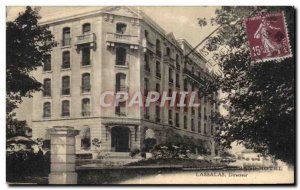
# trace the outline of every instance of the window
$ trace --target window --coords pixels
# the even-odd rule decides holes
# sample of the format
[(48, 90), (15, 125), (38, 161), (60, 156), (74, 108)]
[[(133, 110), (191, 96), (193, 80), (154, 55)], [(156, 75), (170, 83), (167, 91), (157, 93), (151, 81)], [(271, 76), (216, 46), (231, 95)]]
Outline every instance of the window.
[(156, 92), (160, 93), (160, 84), (158, 82), (156, 85)]
[(82, 99), (82, 116), (90, 116), (90, 99), (86, 98)]
[(191, 130), (194, 131), (195, 131), (194, 120), (195, 119), (191, 119)]
[(126, 102), (120, 102), (116, 108), (116, 115), (121, 116), (126, 116), (125, 109), (126, 111)]
[(65, 117), (68, 116), (70, 116), (70, 108), (69, 101), (67, 100), (63, 100), (62, 103), (62, 111), (61, 115)]
[(122, 73), (117, 73), (116, 76), (116, 92), (122, 91), (126, 91), (126, 75)]
[(179, 127), (179, 113), (176, 113), (175, 117), (176, 123), (176, 127)]
[(64, 51), (62, 57), (62, 67), (63, 69), (70, 68), (70, 52), (68, 51)]
[(145, 107), (145, 112), (144, 117), (145, 119), (149, 119), (150, 118), (149, 113), (149, 107)]
[(51, 55), (46, 55), (45, 58), (43, 70), (46, 71), (51, 71)]
[(116, 65), (126, 65), (126, 49), (122, 47), (118, 47), (117, 49), (116, 47)]
[(156, 55), (159, 57), (161, 57), (161, 53), (162, 55), (161, 50), (161, 45), (160, 40), (157, 39), (156, 42)]
[(207, 127), (205, 122), (204, 124), (204, 133), (206, 136), (207, 132)]
[(176, 87), (178, 87), (179, 89), (180, 85), (180, 80), (179, 82), (180, 78), (179, 80), (179, 75), (180, 74), (176, 73)]
[(201, 120), (199, 120), (198, 123), (198, 133), (201, 133)]
[(44, 79), (44, 83), (43, 88), (44, 88), (43, 92), (43, 96), (46, 97), (47, 96), (51, 96), (51, 79)]
[(81, 137), (81, 148), (84, 150), (89, 150), (91, 146), (91, 139), (90, 128), (86, 127), (88, 128), (83, 129), (80, 133)]
[(172, 68), (169, 68), (169, 82), (172, 83), (173, 83), (173, 72)]
[(49, 102), (45, 102), (43, 106), (43, 116), (44, 118), (51, 117), (51, 103)]
[(161, 73), (160, 62), (157, 61), (156, 64), (156, 76), (160, 78), (161, 78)]
[(184, 129), (187, 129), (187, 116), (184, 116)]
[(215, 134), (214, 133), (213, 125), (211, 123), (210, 127), (211, 131), (211, 135)]
[(156, 118), (156, 122), (160, 122), (160, 109), (159, 105), (156, 105), (155, 110)]
[(184, 91), (188, 91), (188, 84), (187, 79), (184, 79)]
[(82, 64), (81, 62), (82, 66), (86, 66), (91, 64), (90, 57), (90, 48), (88, 47), (86, 47), (82, 49)]
[(170, 125), (173, 125), (173, 114), (172, 110), (169, 110), (168, 118), (169, 116), (168, 120)]
[(90, 81), (90, 74), (88, 73), (84, 73), (82, 76), (82, 90), (83, 94), (85, 92), (90, 92), (91, 88)]
[(66, 28), (64, 28), (63, 31), (63, 35), (62, 46), (66, 46), (71, 45), (71, 37), (70, 28), (68, 27)]
[(149, 85), (149, 81), (146, 77), (144, 80), (144, 96), (147, 96), (148, 94)]
[(70, 77), (68, 76), (64, 76), (62, 79), (62, 95), (70, 95)]
[(149, 37), (149, 33), (146, 29), (144, 34), (146, 39), (150, 38)]
[(149, 55), (148, 54), (144, 54), (145, 70), (149, 72), (150, 72), (149, 59)]
[(87, 23), (83, 25), (82, 28), (82, 32), (85, 36), (85, 34), (89, 34), (91, 30), (91, 25), (88, 23)]
[(204, 107), (204, 119), (207, 120), (206, 109), (206, 104)]
[(123, 23), (117, 23), (116, 28), (116, 33), (120, 34), (124, 34), (126, 30), (127, 25)]
[(171, 56), (171, 52), (169, 47), (167, 47), (166, 50), (166, 55), (170, 57)]
[[(180, 55), (176, 54), (176, 64), (178, 64), (179, 67), (180, 59), (179, 61), (179, 56)], [(176, 66), (177, 66), (178, 65), (176, 65)]]

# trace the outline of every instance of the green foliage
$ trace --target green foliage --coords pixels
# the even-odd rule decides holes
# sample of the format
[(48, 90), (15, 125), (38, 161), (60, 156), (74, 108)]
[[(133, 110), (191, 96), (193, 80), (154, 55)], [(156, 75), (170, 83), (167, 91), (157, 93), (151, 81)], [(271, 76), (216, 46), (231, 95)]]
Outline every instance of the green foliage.
[(7, 22), (6, 25), (6, 102), (7, 122), (7, 126), (12, 126), (15, 124), (15, 120), (10, 117), (11, 112), (22, 102), (22, 97), (31, 97), (31, 95), (34, 91), (41, 90), (41, 83), (39, 82), (33, 77), (31, 72), (37, 69), (46, 60), (46, 56), (50, 54), (52, 47), (56, 46), (56, 42), (54, 41), (54, 37), (48, 29), (48, 26), (40, 26), (37, 21), (41, 18), (39, 15), (39, 9), (33, 9), (27, 6), (25, 12), (19, 13), (19, 16), (12, 22)]
[(295, 111), (295, 85), (295, 61), (294, 57), (283, 60), (278, 60), (259, 63), (251, 63), (250, 54), (243, 20), (248, 17), (255, 15), (278, 11), (284, 11), (288, 27), (289, 35), (293, 54), (295, 54), (294, 49), (295, 29), (294, 25), (295, 11), (293, 7), (223, 7), (216, 11), (216, 17), (211, 21), (217, 25), (223, 25), (214, 37), (216, 40), (210, 40), (209, 43), (213, 42), (219, 46), (227, 46), (231, 51), (224, 55), (220, 55), (219, 61), (224, 73), (224, 77), (219, 79), (221, 89), (228, 95), (224, 102), (228, 107), (229, 115), (225, 117), (220, 117), (218, 122), (222, 124), (218, 132), (218, 139), (223, 146), (229, 147), (232, 142), (236, 141), (258, 152), (265, 154), (270, 154), (277, 158), (289, 163), (294, 163), (295, 147), (294, 131)]

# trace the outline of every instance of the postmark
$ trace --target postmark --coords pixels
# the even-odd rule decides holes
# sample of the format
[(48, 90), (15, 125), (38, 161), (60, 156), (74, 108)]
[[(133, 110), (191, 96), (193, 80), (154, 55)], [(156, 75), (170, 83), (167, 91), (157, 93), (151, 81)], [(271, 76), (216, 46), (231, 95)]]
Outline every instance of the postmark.
[(275, 60), (279, 60), (287, 58), (292, 57), (292, 51), (291, 51), (289, 39), (286, 22), (285, 21), (284, 12), (276, 12), (268, 14), (259, 15), (245, 19), (245, 24), (248, 40), (251, 51), (251, 59), (255, 62), (261, 62)]

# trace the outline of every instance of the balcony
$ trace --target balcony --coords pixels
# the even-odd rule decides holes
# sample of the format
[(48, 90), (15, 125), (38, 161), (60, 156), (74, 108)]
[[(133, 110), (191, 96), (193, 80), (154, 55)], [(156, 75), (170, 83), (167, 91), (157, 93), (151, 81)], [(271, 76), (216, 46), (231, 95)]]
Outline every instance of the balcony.
[(142, 43), (144, 50), (145, 53), (148, 49), (151, 53), (155, 54), (155, 47), (154, 42), (153, 44), (150, 40), (146, 39), (143, 39)]
[(186, 75), (193, 80), (200, 84), (205, 86), (205, 82), (201, 77), (197, 76), (191, 71), (187, 70), (189, 69), (184, 69), (183, 71), (185, 75)]
[(156, 50), (156, 56), (159, 58), (163, 57), (162, 56), (162, 52), (160, 50)]
[(79, 45), (90, 44), (92, 47), (96, 42), (96, 35), (93, 33), (89, 34), (83, 34), (79, 36), (76, 37), (76, 40), (75, 45)]
[(71, 38), (68, 38), (61, 40), (61, 45), (62, 47), (66, 46), (70, 46), (71, 44)]
[(125, 85), (116, 85), (116, 92), (128, 92), (128, 87)]
[(87, 85), (85, 86), (81, 86), (81, 91), (82, 93), (86, 93), (90, 92), (91, 88), (91, 85)]
[(86, 117), (90, 116), (91, 113), (88, 111), (84, 111), (80, 114), (84, 117)]
[(156, 73), (156, 77), (159, 78), (161, 78), (161, 73)]
[(169, 55), (164, 55), (164, 62), (166, 62), (170, 64), (173, 63), (174, 59)]
[[(125, 44), (134, 45), (138, 46), (139, 45), (139, 41), (138, 36), (127, 35), (123, 34), (115, 33), (109, 33), (109, 31), (106, 35), (106, 40), (107, 42), (118, 43)], [(133, 48), (136, 49), (138, 48)]]

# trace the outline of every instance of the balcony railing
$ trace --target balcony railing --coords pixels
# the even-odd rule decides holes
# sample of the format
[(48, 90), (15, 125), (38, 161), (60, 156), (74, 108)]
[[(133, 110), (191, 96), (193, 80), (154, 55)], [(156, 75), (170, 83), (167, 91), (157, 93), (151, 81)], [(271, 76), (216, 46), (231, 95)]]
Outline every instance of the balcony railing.
[(156, 117), (155, 121), (158, 122), (160, 122), (160, 118), (158, 117)]
[(116, 85), (116, 89), (115, 87), (116, 91), (117, 92), (127, 92), (128, 91), (128, 87), (125, 85)]
[(91, 43), (95, 43), (96, 41), (96, 35), (93, 33), (89, 34), (83, 34), (76, 37), (76, 41), (75, 44), (78, 45), (86, 44)]
[(161, 73), (156, 73), (156, 77), (161, 78)]
[(70, 67), (70, 62), (64, 62), (63, 64), (62, 62), (61, 68), (64, 69), (69, 69)]
[(164, 62), (172, 63), (174, 60), (170, 55), (164, 55)]
[(156, 56), (160, 58), (162, 57), (162, 52), (160, 50), (156, 50)]
[(142, 43), (144, 50), (148, 50), (152, 53), (155, 53), (155, 46), (151, 41), (147, 39), (143, 39)]
[(139, 45), (139, 43), (138, 36), (128, 35), (116, 33), (107, 33), (106, 36), (106, 41), (110, 42), (121, 43), (126, 44)]
[(71, 38), (68, 38), (61, 40), (61, 44), (62, 48), (64, 46), (70, 46), (71, 44)]
[(70, 88), (64, 88), (66, 89), (61, 89), (61, 95), (70, 95)]
[(185, 69), (183, 70), (184, 74), (185, 74), (194, 80), (203, 85), (205, 85), (205, 81), (200, 77), (196, 75), (191, 71), (187, 70), (189, 69)]
[(87, 85), (85, 86), (81, 86), (81, 92), (83, 93), (90, 92), (91, 88), (91, 85)]
[(91, 115), (89, 114), (92, 112), (88, 111), (82, 111), (81, 114), (83, 117), (87, 117)]

